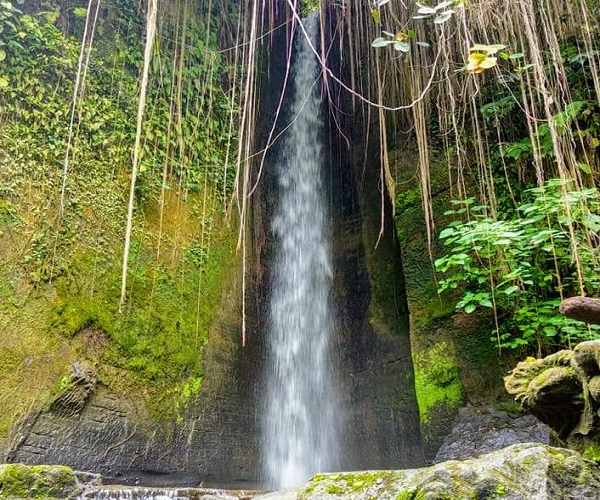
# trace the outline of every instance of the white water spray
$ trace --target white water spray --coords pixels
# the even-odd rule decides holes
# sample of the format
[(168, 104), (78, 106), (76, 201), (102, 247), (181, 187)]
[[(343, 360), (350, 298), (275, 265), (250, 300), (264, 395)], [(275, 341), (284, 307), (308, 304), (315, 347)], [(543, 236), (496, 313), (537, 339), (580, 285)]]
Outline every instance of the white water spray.
[[(331, 347), (334, 325), (331, 301), (332, 273), (328, 206), (323, 183), (324, 156), (320, 68), (302, 33), (298, 31), (292, 77), (291, 116), (294, 121), (285, 138), (278, 162), (278, 200), (273, 217), (272, 228), (276, 243), (268, 337), (267, 391), (263, 429), (263, 440), (266, 478), (270, 487), (279, 488), (301, 485), (314, 473), (333, 470), (337, 467), (338, 447), (337, 431), (339, 419), (337, 397), (331, 360)], [(314, 43), (318, 34), (318, 13), (314, 13), (305, 22), (306, 30)]]

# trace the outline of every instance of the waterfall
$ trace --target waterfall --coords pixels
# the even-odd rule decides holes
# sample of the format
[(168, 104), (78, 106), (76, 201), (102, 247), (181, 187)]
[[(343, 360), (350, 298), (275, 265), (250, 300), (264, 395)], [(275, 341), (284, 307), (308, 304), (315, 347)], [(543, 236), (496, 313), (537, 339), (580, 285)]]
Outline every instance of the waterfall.
[[(331, 345), (334, 327), (331, 299), (332, 271), (328, 205), (323, 181), (324, 155), (320, 67), (302, 32), (298, 28), (292, 69), (290, 105), (291, 126), (286, 132), (277, 161), (277, 200), (271, 227), (275, 242), (275, 251), (268, 331), (267, 387), (263, 423), (263, 450), (266, 478), (270, 487), (280, 488), (300, 485), (316, 472), (336, 469), (337, 463), (337, 430), (339, 426), (338, 398), (333, 375)], [(315, 47), (318, 35), (318, 12), (302, 22)]]

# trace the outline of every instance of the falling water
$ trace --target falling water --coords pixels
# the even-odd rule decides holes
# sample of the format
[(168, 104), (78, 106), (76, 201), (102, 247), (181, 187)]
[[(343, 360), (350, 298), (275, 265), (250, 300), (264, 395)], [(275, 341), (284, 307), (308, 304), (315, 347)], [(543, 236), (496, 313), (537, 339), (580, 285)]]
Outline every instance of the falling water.
[[(269, 352), (266, 402), (263, 431), (265, 472), (269, 486), (278, 488), (300, 485), (316, 472), (335, 469), (337, 457), (337, 398), (333, 380), (330, 350), (334, 324), (331, 302), (332, 269), (327, 206), (323, 178), (323, 158), (320, 67), (301, 31), (297, 33), (292, 78), (291, 112), (292, 124), (286, 135), (278, 161), (278, 184), (277, 205), (274, 211), (272, 230), (275, 237), (275, 258), (269, 322)], [(316, 12), (303, 22), (314, 47), (318, 32), (318, 17)]]

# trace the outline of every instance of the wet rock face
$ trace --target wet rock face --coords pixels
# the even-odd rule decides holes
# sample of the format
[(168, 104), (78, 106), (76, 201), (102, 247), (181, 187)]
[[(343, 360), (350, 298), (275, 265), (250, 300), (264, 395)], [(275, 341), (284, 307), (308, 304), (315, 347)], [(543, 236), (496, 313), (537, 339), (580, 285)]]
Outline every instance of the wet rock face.
[(448, 460), (459, 460), (477, 457), (482, 454), (496, 451), (513, 444), (534, 442), (549, 444), (550, 431), (548, 427), (531, 415), (513, 414), (501, 411), (491, 407), (474, 407), (469, 405), (460, 409), (451, 432), (444, 441), (436, 456), (435, 461), (440, 462)]
[(564, 350), (542, 359), (529, 359), (522, 362), (505, 378), (505, 387), (512, 396), (536, 417), (554, 430), (560, 439), (573, 448), (583, 450), (586, 446), (599, 443), (600, 437), (600, 341), (581, 342), (572, 350)]
[(415, 499), (431, 500), (444, 498), (459, 499), (473, 498), (507, 500), (597, 499), (600, 488), (600, 469), (596, 464), (586, 461), (575, 451), (536, 444), (518, 444), (473, 460), (444, 462), (427, 468), (396, 471), (376, 471), (317, 475), (307, 485), (295, 492), (285, 492), (264, 497), (265, 500), (325, 500), (329, 499), (364, 500), (375, 498), (380, 500)]
[(88, 361), (79, 361), (72, 364), (71, 368), (72, 372), (66, 386), (51, 404), (51, 411), (62, 417), (74, 417), (80, 414), (84, 407), (88, 398), (92, 393), (96, 387), (97, 377), (94, 367)]

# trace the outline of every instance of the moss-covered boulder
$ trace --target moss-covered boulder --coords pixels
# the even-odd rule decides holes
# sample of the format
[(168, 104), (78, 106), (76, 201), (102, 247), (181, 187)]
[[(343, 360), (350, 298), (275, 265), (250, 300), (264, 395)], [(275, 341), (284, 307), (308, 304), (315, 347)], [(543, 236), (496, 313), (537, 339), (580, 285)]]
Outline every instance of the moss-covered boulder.
[(591, 446), (600, 446), (600, 341), (587, 341), (579, 344), (572, 350), (564, 350), (541, 359), (530, 358), (519, 363), (505, 379), (505, 385), (508, 392), (530, 412), (553, 429), (559, 438), (568, 446), (583, 452)]
[[(324, 500), (331, 499), (362, 500), (427, 500), (462, 499), (542, 500), (598, 498), (600, 490), (600, 469), (594, 462), (588, 461), (575, 451), (530, 443), (514, 445), (499, 451), (485, 455), (473, 460), (444, 462), (427, 468), (395, 471), (375, 471), (352, 473), (339, 473), (318, 475), (296, 493), (296, 500)], [(295, 498), (288, 492), (280, 497), (272, 494), (271, 500)]]
[(21, 464), (0, 465), (0, 499), (66, 499), (77, 498), (86, 487), (100, 484), (100, 477), (93, 474), (77, 472), (68, 467), (62, 466), (28, 466)]

